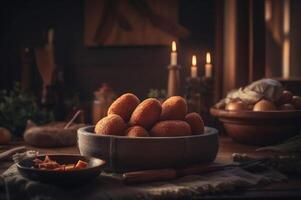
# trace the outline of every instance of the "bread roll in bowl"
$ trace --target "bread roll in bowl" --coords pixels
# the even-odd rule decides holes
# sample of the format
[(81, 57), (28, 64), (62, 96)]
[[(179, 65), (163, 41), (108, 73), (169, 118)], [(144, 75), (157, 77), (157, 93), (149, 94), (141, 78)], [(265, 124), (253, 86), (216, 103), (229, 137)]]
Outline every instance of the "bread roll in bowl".
[(124, 132), (127, 126), (123, 119), (118, 115), (114, 114), (111, 114), (99, 120), (94, 129), (96, 134), (111, 135), (124, 135)]
[(128, 122), (130, 118), (132, 113), (140, 102), (140, 101), (136, 95), (129, 93), (127, 93), (122, 95), (114, 101), (111, 105), (108, 110), (108, 115), (112, 114), (116, 114), (122, 117), (125, 122)]
[(235, 100), (237, 101), (232, 101), (227, 104), (226, 103), (225, 110), (232, 111), (247, 110), (249, 109), (247, 104), (239, 100)]
[(162, 107), (161, 119), (164, 120), (183, 120), (188, 110), (186, 101), (183, 97), (179, 96), (172, 96), (163, 102)]
[(296, 110), (296, 108), (294, 107), (295, 106), (289, 103), (281, 105), (280, 105), (279, 109), (282, 110)]
[(292, 98), (292, 102), (296, 109), (301, 109), (301, 97), (299, 96), (293, 96)]
[(291, 103), (293, 97), (293, 93), (291, 91), (285, 90), (284, 90), (281, 95), (277, 102), (277, 104), (284, 104)]
[(153, 98), (148, 98), (139, 104), (134, 111), (130, 119), (130, 125), (134, 126), (135, 125), (139, 125), (147, 129), (151, 128), (153, 124), (154, 124), (159, 120), (162, 108), (160, 103), (157, 99)]
[(277, 110), (277, 109), (274, 103), (270, 101), (263, 99), (261, 100), (254, 105), (253, 110), (254, 111), (266, 111)]
[(191, 135), (191, 129), (188, 123), (184, 121), (178, 120), (167, 120), (165, 121), (161, 121), (155, 124), (152, 128), (150, 132), (150, 136), (155, 137), (167, 137), (182, 136), (186, 136)]

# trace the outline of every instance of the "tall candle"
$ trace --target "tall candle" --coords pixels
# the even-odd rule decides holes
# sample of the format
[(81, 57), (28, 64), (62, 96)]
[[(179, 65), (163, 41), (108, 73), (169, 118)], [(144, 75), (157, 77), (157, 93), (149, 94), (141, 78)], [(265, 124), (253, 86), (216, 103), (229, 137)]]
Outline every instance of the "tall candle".
[(54, 36), (54, 29), (52, 28), (51, 27), (48, 31), (48, 44), (51, 45), (53, 44)]
[(209, 52), (206, 53), (206, 57), (205, 72), (205, 77), (207, 78), (211, 78), (212, 76), (212, 67), (211, 60), (211, 56)]
[(172, 49), (171, 56), (170, 65), (177, 65), (177, 56), (176, 47), (176, 43), (174, 40), (172, 43)]
[(192, 59), (191, 73), (191, 77), (193, 78), (197, 78), (198, 74), (197, 73), (197, 65), (196, 67), (197, 63), (196, 56), (194, 55), (193, 54)]

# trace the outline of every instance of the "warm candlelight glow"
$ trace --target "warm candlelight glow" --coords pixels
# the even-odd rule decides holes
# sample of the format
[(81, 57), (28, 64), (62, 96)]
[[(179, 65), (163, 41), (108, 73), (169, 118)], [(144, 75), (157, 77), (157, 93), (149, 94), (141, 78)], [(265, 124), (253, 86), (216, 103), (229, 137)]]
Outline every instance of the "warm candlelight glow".
[(197, 69), (198, 71), (196, 64), (197, 66), (197, 62), (196, 55), (193, 55), (192, 58), (191, 74), (191, 78), (197, 78), (198, 74)]
[(265, 3), (265, 7), (264, 5), (265, 9), (265, 21), (270, 22), (272, 18), (272, 0), (266, 0)]
[(177, 54), (176, 49), (177, 51), (176, 47), (176, 43), (174, 40), (172, 43), (172, 50), (170, 60), (171, 58), (170, 63), (170, 65), (177, 65)]
[(209, 52), (206, 53), (206, 57), (205, 72), (205, 77), (207, 78), (211, 78), (212, 76), (212, 67), (211, 60), (211, 56)]
[(192, 58), (192, 66), (196, 66), (197, 62), (196, 55), (193, 55)]
[(207, 52), (206, 55), (206, 63), (209, 64), (211, 63), (211, 56), (209, 52)]
[(176, 50), (176, 42), (174, 40), (172, 43), (172, 51), (175, 52), (176, 52), (177, 48)]

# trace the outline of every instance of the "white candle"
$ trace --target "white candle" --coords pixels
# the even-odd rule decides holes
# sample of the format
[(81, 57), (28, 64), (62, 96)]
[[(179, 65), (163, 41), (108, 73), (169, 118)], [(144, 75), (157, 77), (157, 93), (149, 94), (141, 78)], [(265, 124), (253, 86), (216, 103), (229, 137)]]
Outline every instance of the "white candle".
[(198, 75), (197, 70), (197, 65), (196, 67), (197, 63), (196, 56), (194, 55), (193, 54), (192, 59), (191, 73), (191, 77), (193, 78), (197, 78)]
[(177, 65), (177, 56), (176, 47), (176, 43), (174, 40), (172, 43), (172, 49), (171, 56), (170, 65)]
[(54, 29), (52, 28), (51, 27), (48, 31), (48, 44), (51, 45), (53, 44), (54, 38)]
[(212, 76), (212, 67), (211, 60), (211, 56), (209, 52), (206, 53), (206, 57), (205, 72), (205, 77), (207, 78), (211, 78)]

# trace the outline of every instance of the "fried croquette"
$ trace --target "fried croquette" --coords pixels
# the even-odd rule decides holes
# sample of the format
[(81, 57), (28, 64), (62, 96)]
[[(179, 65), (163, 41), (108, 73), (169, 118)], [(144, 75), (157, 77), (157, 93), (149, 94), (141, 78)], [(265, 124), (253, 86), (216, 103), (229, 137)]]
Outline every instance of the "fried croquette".
[(136, 95), (129, 93), (127, 93), (122, 95), (114, 101), (111, 105), (108, 110), (108, 115), (112, 114), (116, 114), (122, 117), (125, 122), (128, 122), (132, 114), (132, 113), (140, 102), (140, 101)]
[(161, 119), (164, 120), (183, 120), (188, 110), (186, 101), (183, 97), (177, 96), (172, 96), (163, 102), (162, 107)]
[(162, 108), (160, 103), (157, 99), (153, 98), (148, 98), (139, 104), (134, 111), (130, 119), (130, 124), (133, 125), (139, 125), (147, 129), (151, 128), (153, 124), (154, 124), (159, 120)]
[(198, 113), (192, 112), (194, 113), (190, 113), (185, 116), (185, 118), (186, 122), (190, 125), (191, 129), (191, 133), (194, 135), (199, 134), (203, 134), (204, 132), (204, 123), (202, 118)]
[(149, 133), (148, 135), (147, 129), (146, 131), (143, 127), (139, 126), (132, 126), (134, 127), (130, 127), (125, 131), (125, 135), (129, 137), (149, 137)]
[(150, 136), (155, 137), (163, 137), (182, 136), (186, 136), (191, 135), (191, 129), (188, 123), (184, 121), (178, 120), (167, 120), (165, 121), (161, 121), (155, 124), (152, 128), (150, 132)]
[(125, 130), (127, 126), (123, 119), (118, 115), (114, 114), (111, 114), (99, 120), (95, 127), (95, 132), (96, 134), (111, 135), (124, 135), (124, 130)]

